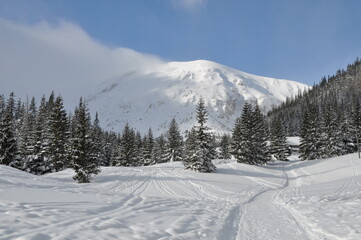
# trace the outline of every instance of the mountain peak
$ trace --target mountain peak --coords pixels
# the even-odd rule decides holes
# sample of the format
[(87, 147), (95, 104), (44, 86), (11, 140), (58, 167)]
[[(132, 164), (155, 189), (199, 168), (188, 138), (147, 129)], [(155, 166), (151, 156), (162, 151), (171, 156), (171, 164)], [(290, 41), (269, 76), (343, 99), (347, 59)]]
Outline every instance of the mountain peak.
[(116, 131), (121, 131), (127, 121), (138, 130), (144, 133), (151, 127), (156, 134), (164, 133), (171, 119), (175, 117), (183, 132), (189, 129), (196, 123), (195, 108), (198, 100), (201, 96), (205, 99), (209, 116), (208, 125), (215, 131), (220, 133), (231, 131), (235, 121), (240, 115), (245, 101), (257, 101), (265, 111), (280, 103), (289, 97), (309, 87), (301, 83), (258, 76), (239, 71), (217, 63), (205, 60), (197, 60), (188, 62), (170, 62), (160, 64), (153, 68), (146, 71), (136, 71), (125, 74), (103, 83), (101, 90), (96, 92), (89, 100), (90, 109), (98, 112), (101, 119), (106, 127)]

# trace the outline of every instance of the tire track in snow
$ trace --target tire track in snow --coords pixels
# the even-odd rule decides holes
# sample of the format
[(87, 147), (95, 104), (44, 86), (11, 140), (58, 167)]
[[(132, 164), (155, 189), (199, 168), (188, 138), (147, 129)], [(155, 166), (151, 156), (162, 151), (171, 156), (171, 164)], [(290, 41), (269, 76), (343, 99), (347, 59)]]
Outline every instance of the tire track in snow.
[(352, 173), (353, 173), (351, 177), (347, 177), (344, 181), (342, 185), (335, 191), (335, 196), (337, 196), (341, 195), (342, 192), (354, 182), (356, 181), (356, 184), (359, 185), (357, 181), (356, 180), (358, 176), (359, 176), (358, 171), (351, 158), (349, 161), (351, 169), (352, 169)]
[[(118, 216), (122, 213), (130, 211), (131, 207), (139, 204), (143, 201), (143, 197), (138, 197), (147, 190), (150, 186), (149, 177), (145, 175), (139, 174), (134, 175), (137, 177), (143, 176), (144, 178), (141, 183), (135, 186), (133, 184), (130, 186), (131, 190), (127, 197), (123, 198), (120, 202), (112, 202), (110, 206), (102, 207), (92, 214), (66, 220), (53, 224), (51, 224), (31, 230), (29, 230), (19, 233), (13, 233), (0, 237), (0, 240), (11, 239), (18, 237), (23, 237), (28, 235), (35, 234), (40, 232), (44, 232), (48, 229), (51, 229), (55, 227), (63, 227), (70, 226), (74, 224), (80, 225), (85, 222), (92, 221), (90, 220), (101, 218), (113, 216)], [(82, 189), (86, 192), (97, 190), (100, 190), (96, 188), (89, 189)], [(72, 203), (64, 203), (66, 204), (73, 205)], [(116, 189), (116, 186), (110, 189)]]
[[(199, 195), (195, 194), (195, 192), (190, 190), (189, 191), (189, 186), (187, 180), (186, 180), (177, 173), (177, 171), (172, 170), (170, 171), (174, 174), (167, 173), (164, 171), (163, 170), (162, 174), (168, 177), (174, 177), (175, 179), (175, 181), (173, 183), (174, 186), (172, 187), (176, 187), (178, 188), (190, 196), (186, 198), (199, 199)], [(185, 196), (179, 194), (175, 197), (184, 198)]]
[[(356, 178), (360, 178), (360, 174), (358, 170), (357, 165), (356, 167), (352, 159), (349, 160), (353, 171), (353, 179), (356, 180)], [(360, 179), (356, 181), (356, 185), (361, 186), (361, 179)], [(360, 160), (361, 162), (361, 159), (359, 159)]]
[[(134, 199), (134, 196), (129, 195), (131, 196), (126, 197), (116, 204), (114, 202), (113, 205), (109, 207), (103, 207), (99, 209), (94, 213), (90, 215), (87, 215), (66, 220), (52, 224), (49, 224), (45, 226), (36, 228), (35, 229), (23, 231), (24, 232), (13, 233), (3, 236), (0, 237), (0, 240), (13, 239), (19, 237), (25, 237), (29, 235), (39, 233), (39, 232), (44, 233), (48, 230), (53, 230), (56, 226), (57, 228), (64, 227), (68, 227), (74, 225), (79, 225), (83, 222), (103, 217), (108, 216), (118, 215), (120, 210), (129, 205), (127, 203)], [(70, 201), (66, 204), (73, 205)], [(133, 202), (137, 204), (141, 201), (137, 202)]]

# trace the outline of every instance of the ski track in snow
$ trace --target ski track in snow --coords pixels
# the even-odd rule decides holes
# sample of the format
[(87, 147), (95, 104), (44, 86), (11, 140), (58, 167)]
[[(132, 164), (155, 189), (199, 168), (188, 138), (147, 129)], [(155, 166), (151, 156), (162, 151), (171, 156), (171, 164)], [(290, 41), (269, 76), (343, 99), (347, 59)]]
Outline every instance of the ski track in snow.
[(295, 239), (316, 240), (361, 239), (361, 161), (354, 154), (337, 158), (304, 162), (278, 162), (259, 167), (240, 164), (230, 160), (216, 160), (217, 171), (211, 174), (199, 173), (183, 170), (182, 164), (178, 162), (138, 168), (110, 167), (104, 168), (101, 174), (95, 177), (92, 184), (75, 184), (71, 179), (73, 172), (69, 170), (43, 176), (35, 176), (0, 165), (0, 240), (19, 239), (33, 240), (60, 239), (94, 239), (94, 235), (99, 239), (216, 239), (220, 240)]

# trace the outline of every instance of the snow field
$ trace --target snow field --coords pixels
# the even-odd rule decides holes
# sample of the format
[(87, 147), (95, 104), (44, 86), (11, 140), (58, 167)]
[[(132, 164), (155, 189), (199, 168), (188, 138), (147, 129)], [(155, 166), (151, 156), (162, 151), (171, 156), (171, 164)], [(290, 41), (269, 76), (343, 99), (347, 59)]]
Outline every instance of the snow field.
[(147, 167), (128, 168), (122, 167), (104, 167), (99, 175), (89, 184), (76, 184), (71, 178), (74, 173), (70, 169), (61, 172), (39, 176), (29, 174), (4, 166), (0, 166), (0, 235), (0, 239), (95, 239), (137, 239), (296, 239), (361, 239), (361, 161), (356, 154), (336, 158), (303, 162), (277, 162), (261, 167), (239, 164), (231, 160), (215, 160), (217, 168), (215, 173), (199, 173), (183, 170), (182, 164), (178, 162), (168, 163)]

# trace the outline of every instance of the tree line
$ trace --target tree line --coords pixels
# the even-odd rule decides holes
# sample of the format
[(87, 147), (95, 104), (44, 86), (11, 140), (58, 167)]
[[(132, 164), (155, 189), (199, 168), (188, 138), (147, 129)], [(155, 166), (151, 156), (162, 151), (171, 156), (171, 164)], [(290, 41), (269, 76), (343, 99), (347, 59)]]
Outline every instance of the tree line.
[[(243, 116), (237, 121), (232, 135), (226, 134), (217, 138), (207, 125), (208, 116), (204, 99), (200, 98), (196, 108), (197, 124), (187, 131), (184, 139), (174, 118), (170, 122), (167, 132), (155, 138), (151, 128), (143, 135), (134, 129), (127, 123), (121, 133), (106, 131), (101, 128), (98, 116), (92, 121), (85, 101), (81, 98), (78, 105), (73, 112), (68, 112), (64, 109), (63, 98), (52, 93), (48, 98), (43, 96), (38, 107), (34, 96), (30, 101), (25, 102), (20, 99), (16, 100), (13, 92), (7, 99), (0, 94), (0, 164), (7, 165), (37, 175), (60, 171), (66, 168), (73, 168), (75, 172), (74, 180), (81, 182), (89, 182), (100, 170), (100, 166), (126, 166), (130, 167), (151, 165), (165, 162), (182, 161), (186, 169), (202, 172), (213, 172), (216, 168), (211, 160), (218, 158), (226, 159), (234, 156), (240, 162), (251, 164), (264, 164), (269, 160), (268, 149), (265, 143), (266, 129), (264, 118), (258, 106), (253, 109), (251, 105), (246, 103)], [(254, 129), (245, 136), (246, 131), (238, 131), (247, 128)], [(247, 155), (241, 154), (249, 147)], [(254, 136), (254, 132), (260, 132)], [(255, 144), (249, 144), (252, 140)], [(260, 131), (255, 131), (256, 127)]]

